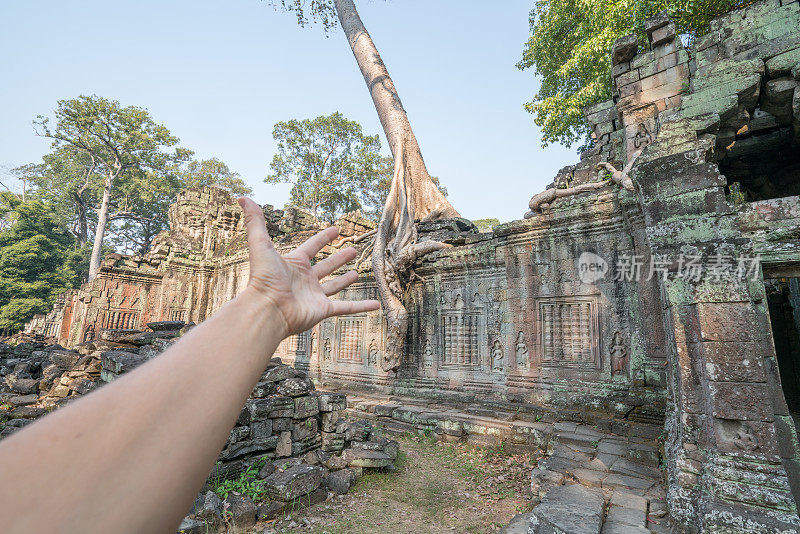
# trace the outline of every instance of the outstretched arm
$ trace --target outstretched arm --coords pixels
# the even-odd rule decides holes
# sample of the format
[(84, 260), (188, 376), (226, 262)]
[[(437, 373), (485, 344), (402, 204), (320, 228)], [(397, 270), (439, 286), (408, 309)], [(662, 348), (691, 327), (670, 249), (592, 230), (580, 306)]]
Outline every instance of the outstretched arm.
[(334, 227), (323, 230), (286, 256), (278, 255), (267, 233), (262, 211), (250, 199), (240, 199), (247, 226), (251, 276), (245, 291), (156, 359), (0, 442), (0, 515), (5, 533), (57, 532), (96, 533), (121, 532), (174, 533), (211, 469), (246, 400), (280, 341), (288, 335), (303, 332), (326, 317), (379, 309), (378, 301), (333, 301), (328, 298), (358, 279), (353, 271), (322, 284), (318, 281), (356, 257), (354, 248), (344, 250), (312, 266), (309, 260), (338, 234)]

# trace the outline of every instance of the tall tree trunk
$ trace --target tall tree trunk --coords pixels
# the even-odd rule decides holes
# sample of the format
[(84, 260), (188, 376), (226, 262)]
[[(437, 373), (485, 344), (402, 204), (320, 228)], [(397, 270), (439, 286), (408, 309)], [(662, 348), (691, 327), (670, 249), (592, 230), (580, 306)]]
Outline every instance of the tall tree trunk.
[(73, 196), (76, 203), (77, 208), (78, 228), (77, 235), (76, 235), (79, 246), (83, 246), (88, 240), (88, 230), (87, 209), (84, 201), (82, 197), (82, 190), (78, 192), (73, 192)]
[(338, 17), (371, 95), (395, 162), (394, 175), (375, 238), (372, 260), (376, 283), (388, 322), (387, 348), (381, 363), (384, 370), (396, 370), (402, 362), (403, 343), (407, 329), (407, 312), (401, 299), (406, 272), (418, 256), (445, 247), (442, 243), (427, 242), (418, 245), (414, 223), (417, 218), (426, 220), (460, 216), (433, 182), (426, 168), (416, 139), (396, 89), (374, 43), (363, 24), (352, 0), (335, 0)]
[(106, 179), (104, 187), (102, 200), (100, 208), (98, 212), (98, 222), (94, 238), (92, 253), (90, 259), (89, 273), (88, 280), (93, 280), (98, 274), (101, 261), (101, 251), (109, 213), (109, 207), (113, 176), (109, 175)]

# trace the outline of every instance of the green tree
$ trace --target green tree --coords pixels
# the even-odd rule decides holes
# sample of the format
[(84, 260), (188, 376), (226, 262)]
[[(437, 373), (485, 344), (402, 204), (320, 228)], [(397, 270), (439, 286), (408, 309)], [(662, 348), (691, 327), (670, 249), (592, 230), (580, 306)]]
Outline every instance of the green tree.
[(365, 135), (360, 124), (345, 118), (338, 111), (328, 116), (321, 116), (314, 119), (296, 120), (276, 123), (272, 134), (278, 145), (278, 151), (270, 165), (271, 174), (264, 180), (268, 183), (292, 183), (290, 204), (309, 210), (319, 220), (333, 221), (343, 213), (361, 208), (366, 204), (368, 209), (374, 209), (380, 197), (373, 194), (379, 190), (381, 181), (387, 182), (387, 172), (393, 171), (393, 163), (380, 154), (381, 143), (377, 135), (373, 136)]
[(19, 179), (24, 180), (33, 187), (32, 196), (41, 200), (52, 209), (57, 217), (73, 234), (76, 238), (78, 245), (82, 246), (88, 242), (91, 228), (96, 222), (95, 204), (102, 193), (102, 181), (95, 172), (95, 164), (90, 154), (76, 150), (71, 147), (62, 147), (44, 156), (41, 163), (24, 165), (13, 170)]
[(480, 232), (491, 232), (494, 226), (501, 224), (498, 218), (488, 218), (486, 219), (480, 219), (472, 221), (476, 226)]
[(188, 188), (207, 186), (214, 186), (224, 189), (237, 196), (246, 196), (252, 194), (252, 189), (245, 183), (237, 172), (233, 171), (222, 161), (214, 157), (203, 160), (191, 160), (186, 167), (179, 171), (179, 176), (183, 187)]
[(530, 14), (531, 35), (524, 47), (522, 59), (517, 65), (521, 70), (532, 68), (541, 82), (538, 93), (523, 107), (534, 116), (534, 121), (543, 131), (543, 146), (553, 143), (571, 145), (578, 141), (588, 141), (588, 130), (582, 113), (585, 107), (611, 98), (610, 49), (615, 40), (631, 33), (639, 33), (641, 45), (646, 44), (643, 26), (643, 20), (665, 10), (676, 25), (677, 32), (690, 41), (706, 32), (712, 19), (726, 12), (751, 4), (755, 0), (537, 0)]
[(97, 220), (90, 262), (89, 279), (94, 279), (99, 269), (102, 248), (109, 220), (136, 216), (136, 212), (123, 210), (113, 214), (112, 209), (119, 197), (118, 192), (127, 193), (130, 200), (133, 190), (131, 186), (132, 177), (163, 176), (159, 171), (168, 167), (170, 161), (187, 153), (172, 153), (166, 150), (177, 144), (178, 140), (162, 125), (155, 123), (146, 110), (134, 106), (122, 107), (119, 102), (96, 96), (80, 96), (74, 99), (59, 101), (55, 113), (55, 125), (51, 126), (49, 118), (40, 115), (34, 123), (38, 134), (53, 139), (53, 150), (68, 149), (81, 153), (93, 163), (93, 173), (102, 178), (102, 192), (99, 205), (96, 210)]
[(24, 202), (15, 195), (5, 192), (0, 195), (0, 214), (12, 223), (0, 232), (0, 331), (16, 332), (35, 314), (49, 311), (57, 294), (80, 283), (81, 251), (74, 247), (75, 238), (62, 226), (51, 208), (39, 200), (28, 200)]

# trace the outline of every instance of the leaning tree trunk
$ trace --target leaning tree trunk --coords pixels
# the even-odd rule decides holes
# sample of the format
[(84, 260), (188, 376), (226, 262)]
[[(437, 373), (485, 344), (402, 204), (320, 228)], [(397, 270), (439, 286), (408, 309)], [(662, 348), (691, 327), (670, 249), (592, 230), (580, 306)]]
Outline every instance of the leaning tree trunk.
[(108, 176), (105, 183), (101, 205), (98, 214), (98, 222), (94, 238), (94, 241), (90, 260), (88, 280), (92, 280), (98, 275), (101, 259), (102, 245), (108, 218), (109, 204), (113, 178)]
[(372, 257), (374, 274), (380, 297), (386, 314), (388, 326), (387, 345), (382, 364), (384, 370), (395, 370), (401, 365), (403, 344), (407, 328), (407, 312), (401, 300), (405, 274), (418, 256), (447, 246), (437, 242), (418, 243), (414, 222), (418, 219), (428, 220), (460, 216), (435, 185), (427, 171), (417, 142), (397, 92), (377, 49), (362, 22), (352, 0), (334, 0), (338, 17), (370, 92), (394, 159), (395, 166), (393, 179), (377, 230)]

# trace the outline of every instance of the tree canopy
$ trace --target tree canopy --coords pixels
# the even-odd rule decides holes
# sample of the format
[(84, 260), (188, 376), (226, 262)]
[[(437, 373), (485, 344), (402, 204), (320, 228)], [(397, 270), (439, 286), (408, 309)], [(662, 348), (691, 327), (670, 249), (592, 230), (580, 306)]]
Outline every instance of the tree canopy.
[(238, 174), (217, 158), (195, 160), (192, 151), (177, 146), (178, 140), (166, 127), (155, 122), (147, 110), (134, 106), (123, 107), (119, 102), (96, 96), (80, 96), (74, 99), (58, 101), (53, 125), (48, 117), (39, 116), (34, 122), (38, 134), (53, 139), (52, 150), (40, 163), (15, 168), (16, 174), (34, 187), (33, 196), (42, 200), (55, 211), (56, 218), (74, 234), (80, 246), (92, 237), (94, 242), (91, 265), (97, 270), (104, 245), (126, 253), (144, 253), (155, 236), (167, 226), (167, 208), (181, 189), (207, 185), (219, 186), (237, 195), (252, 193)]
[(531, 35), (524, 47), (522, 59), (517, 65), (521, 70), (532, 68), (541, 82), (538, 93), (523, 107), (534, 116), (534, 121), (543, 131), (543, 146), (553, 143), (571, 144), (588, 140), (588, 132), (583, 115), (583, 108), (611, 98), (611, 76), (610, 49), (615, 40), (631, 33), (639, 33), (641, 44), (646, 44), (642, 21), (665, 10), (676, 25), (677, 32), (690, 41), (706, 32), (712, 19), (726, 12), (751, 4), (755, 0), (537, 0), (530, 14)]
[(364, 134), (361, 125), (344, 117), (338, 111), (328, 116), (320, 116), (314, 119), (292, 120), (277, 123), (272, 134), (278, 145), (278, 151), (270, 165), (271, 174), (264, 180), (268, 183), (292, 183), (290, 204), (307, 210), (320, 220), (332, 221), (344, 213), (358, 209), (374, 214), (380, 211), (387, 195), (394, 169), (393, 160), (380, 154), (381, 145), (378, 135), (370, 136)]
[(81, 281), (80, 273), (86, 268), (87, 255), (74, 247), (75, 238), (64, 228), (52, 210), (40, 200), (28, 200), (24, 202), (11, 192), (0, 193), (0, 215), (11, 223), (0, 232), (0, 330), (17, 331), (35, 314), (49, 311), (57, 294), (67, 289), (76, 287)]

